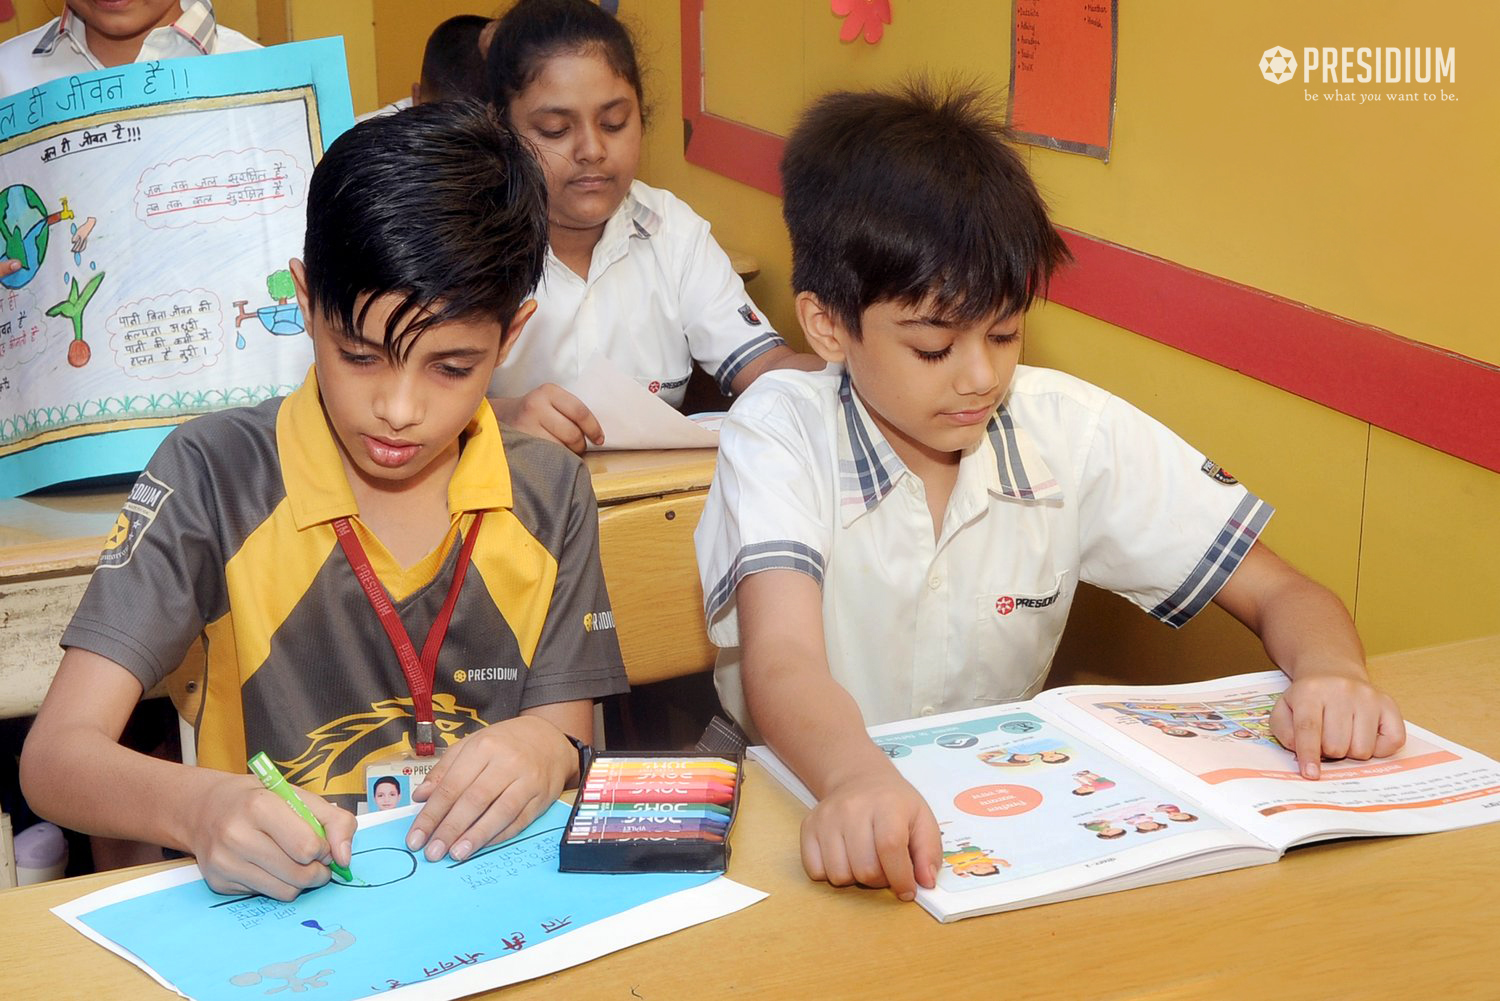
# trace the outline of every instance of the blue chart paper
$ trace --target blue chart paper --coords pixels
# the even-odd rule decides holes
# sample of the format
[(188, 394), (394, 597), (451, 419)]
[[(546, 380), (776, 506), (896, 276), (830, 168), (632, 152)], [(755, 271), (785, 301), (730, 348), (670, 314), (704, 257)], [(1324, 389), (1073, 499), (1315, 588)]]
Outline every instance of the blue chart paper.
[(201, 879), (78, 914), (79, 921), (126, 949), (183, 993), (199, 999), (246, 999), (284, 991), (298, 993), (315, 988), (318, 1001), (344, 1001), (432, 981), (479, 964), (500, 962), (643, 903), (710, 882), (715, 874), (596, 875), (557, 872), (558, 848), (569, 807), (557, 802), (519, 836), (461, 862), (430, 862), (404, 848), (409, 822), (403, 819), (363, 828), (356, 834), (351, 871), (370, 887), (331, 883), (285, 904), (262, 897), (229, 898), (213, 893)]
[(308, 181), (329, 142), (354, 124), (342, 40), (335, 37), (232, 54), (135, 64), (60, 79), (0, 100), (0, 255), (21, 261), (23, 269), (0, 280), (0, 496), (13, 496), (64, 481), (138, 472), (173, 424), (200, 412), (259, 402), (300, 385), (312, 356), (286, 266), (302, 251)]

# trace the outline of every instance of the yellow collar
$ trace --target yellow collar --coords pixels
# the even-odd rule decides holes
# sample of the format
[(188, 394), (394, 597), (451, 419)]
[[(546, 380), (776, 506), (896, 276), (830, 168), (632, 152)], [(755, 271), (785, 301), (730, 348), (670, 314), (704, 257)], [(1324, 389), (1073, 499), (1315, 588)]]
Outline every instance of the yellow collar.
[[(357, 504), (345, 473), (339, 449), (322, 406), (315, 369), (310, 369), (303, 385), (285, 398), (276, 420), (276, 441), (288, 502), (297, 530), (358, 514)], [(449, 514), (511, 508), (513, 501), (510, 476), (499, 427), (487, 401), (482, 401), (464, 431), (464, 445), (448, 487)]]

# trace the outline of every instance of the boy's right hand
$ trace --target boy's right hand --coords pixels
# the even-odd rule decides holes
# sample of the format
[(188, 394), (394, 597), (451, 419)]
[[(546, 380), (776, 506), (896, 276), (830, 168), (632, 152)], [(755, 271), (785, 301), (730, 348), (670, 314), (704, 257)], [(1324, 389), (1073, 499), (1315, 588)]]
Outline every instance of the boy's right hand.
[(556, 441), (581, 456), (590, 442), (597, 446), (603, 444), (604, 437), (601, 425), (586, 405), (575, 396), (556, 384), (546, 383), (519, 398), (493, 398), (491, 403), (498, 420), (530, 434)]
[(352, 814), (315, 795), (298, 789), (298, 793), (326, 830), (326, 841), (281, 798), (266, 789), (254, 776), (226, 776), (213, 784), (199, 802), (187, 832), (190, 852), (195, 855), (204, 879), (214, 891), (224, 894), (258, 893), (282, 901), (291, 901), (303, 890), (323, 885), (330, 879), (329, 862), (336, 859), (341, 865), (349, 865), (356, 822)]
[(855, 883), (873, 887), (889, 886), (901, 900), (913, 900), (918, 884), (925, 888), (934, 888), (941, 855), (941, 837), (935, 818), (922, 796), (886, 762), (883, 771), (857, 776), (830, 790), (805, 819), (800, 830), (803, 864), (810, 878), (839, 886)]

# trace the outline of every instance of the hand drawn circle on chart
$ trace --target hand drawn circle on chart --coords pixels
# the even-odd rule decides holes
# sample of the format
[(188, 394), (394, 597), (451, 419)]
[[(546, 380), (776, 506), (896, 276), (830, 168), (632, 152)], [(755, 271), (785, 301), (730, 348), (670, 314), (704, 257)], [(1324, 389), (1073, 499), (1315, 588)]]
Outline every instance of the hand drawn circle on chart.
[(415, 873), (417, 866), (415, 855), (403, 848), (393, 847), (380, 847), (353, 852), (350, 868), (355, 875), (354, 882), (346, 882), (335, 875), (332, 881), (338, 885), (359, 889), (390, 885), (410, 877)]
[(934, 741), (940, 746), (951, 749), (963, 749), (977, 744), (978, 738), (970, 734), (964, 733), (949, 733), (938, 736)]
[(994, 784), (975, 787), (965, 790), (954, 797), (953, 805), (965, 813), (981, 817), (994, 817), (1013, 816), (1029, 812), (1041, 804), (1043, 797), (1039, 791), (1030, 787), (1005, 784)]
[(902, 744), (890, 743), (877, 743), (877, 746), (891, 759), (905, 757), (913, 752), (910, 747)]

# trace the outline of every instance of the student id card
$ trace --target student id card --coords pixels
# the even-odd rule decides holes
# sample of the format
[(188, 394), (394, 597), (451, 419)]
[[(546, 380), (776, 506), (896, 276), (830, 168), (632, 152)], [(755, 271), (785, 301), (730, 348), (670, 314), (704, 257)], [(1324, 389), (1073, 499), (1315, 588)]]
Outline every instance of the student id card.
[(422, 782), (439, 760), (440, 756), (404, 756), (367, 765), (365, 769), (366, 798), (359, 812), (379, 812), (409, 805), (413, 802), (411, 794)]

